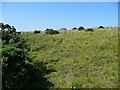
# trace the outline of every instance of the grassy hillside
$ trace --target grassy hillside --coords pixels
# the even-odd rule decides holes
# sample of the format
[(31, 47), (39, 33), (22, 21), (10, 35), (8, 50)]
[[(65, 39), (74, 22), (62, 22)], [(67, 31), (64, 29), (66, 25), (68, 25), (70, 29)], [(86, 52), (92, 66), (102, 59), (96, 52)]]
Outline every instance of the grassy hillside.
[(36, 56), (35, 62), (44, 61), (44, 63), (46, 63), (48, 69), (53, 69), (55, 70), (51, 73), (47, 74), (46, 76), (50, 82), (54, 83), (54, 88), (69, 88), (73, 87), (80, 88), (99, 88), (97, 87), (104, 88), (116, 88), (118, 83), (118, 33), (118, 29), (116, 28), (106, 28), (102, 29), (94, 28), (93, 32), (80, 31), (74, 30), (66, 30), (60, 31), (60, 34), (52, 35), (46, 35), (44, 31), (40, 34), (33, 34), (32, 32), (22, 33), (22, 35), (26, 38), (28, 38), (28, 44), (30, 45), (31, 49), (29, 53), (30, 56)]

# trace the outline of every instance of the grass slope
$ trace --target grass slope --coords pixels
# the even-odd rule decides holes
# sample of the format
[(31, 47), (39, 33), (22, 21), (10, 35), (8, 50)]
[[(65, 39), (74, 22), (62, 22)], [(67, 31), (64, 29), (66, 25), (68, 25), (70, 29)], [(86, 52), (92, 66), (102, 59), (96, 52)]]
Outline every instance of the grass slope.
[[(66, 30), (60, 31), (60, 34), (54, 35), (45, 35), (45, 31), (40, 34), (34, 34), (30, 32), (26, 33), (22, 33), (23, 36), (28, 38), (28, 42), (32, 50), (28, 53), (32, 56), (36, 56), (36, 60), (41, 61), (41, 60), (45, 62), (47, 66), (48, 70), (50, 68), (57, 70), (47, 75), (46, 76), (50, 82), (54, 83), (54, 88), (69, 88), (73, 87), (80, 88), (114, 88), (118, 87), (118, 29), (116, 28), (106, 28), (102, 29), (94, 28), (93, 32), (80, 31), (72, 30)], [(40, 47), (39, 51), (35, 49), (36, 46)]]

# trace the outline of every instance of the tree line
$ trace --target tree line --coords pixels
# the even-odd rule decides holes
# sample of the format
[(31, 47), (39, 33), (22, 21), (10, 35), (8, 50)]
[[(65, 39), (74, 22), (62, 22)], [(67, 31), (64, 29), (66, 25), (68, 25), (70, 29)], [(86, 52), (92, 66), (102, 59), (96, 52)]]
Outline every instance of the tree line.
[[(59, 34), (60, 32), (58, 30), (48, 29), (48, 27), (45, 31), (45, 34), (51, 34), (51, 35), (55, 34)], [(95, 31), (91, 28), (85, 29), (85, 28), (81, 26), (78, 28), (74, 27), (73, 29), (72, 27), (72, 30), (85, 31)], [(36, 30), (32, 33), (34, 34), (38, 34), (41, 33), (41, 30)], [(59, 30), (68, 30), (66, 28), (62, 28)], [(105, 28), (103, 26), (99, 26), (98, 28)]]

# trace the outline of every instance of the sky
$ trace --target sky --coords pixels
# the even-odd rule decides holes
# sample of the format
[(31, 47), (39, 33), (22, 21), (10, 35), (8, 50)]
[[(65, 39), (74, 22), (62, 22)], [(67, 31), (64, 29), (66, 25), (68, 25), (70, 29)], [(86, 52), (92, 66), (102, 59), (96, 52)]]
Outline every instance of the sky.
[(119, 2), (119, 0), (0, 0), (3, 2)]
[(0, 23), (1, 21), (6, 24), (11, 24), (9, 25), (15, 26), (18, 31), (33, 31), (37, 29), (41, 30), (45, 30), (47, 28), (51, 28), (56, 29), (65, 28), (70, 29), (74, 27), (78, 27), (82, 26), (88, 28), (97, 27), (101, 25), (104, 26), (118, 26), (118, 3), (116, 2), (2, 2), (2, 20), (0, 18)]

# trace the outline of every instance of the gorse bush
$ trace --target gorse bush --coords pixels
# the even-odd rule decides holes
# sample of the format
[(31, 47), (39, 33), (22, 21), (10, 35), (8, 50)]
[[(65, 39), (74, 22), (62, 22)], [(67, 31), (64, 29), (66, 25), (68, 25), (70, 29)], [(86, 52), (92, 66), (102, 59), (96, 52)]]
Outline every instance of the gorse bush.
[(77, 30), (77, 28), (75, 27), (73, 28), (71, 29), (73, 30)]
[(95, 31), (91, 28), (89, 28), (84, 31)]
[(103, 26), (99, 26), (99, 28), (105, 28)]
[(52, 30), (54, 29), (48, 29), (48, 28), (44, 31)]
[[(27, 65), (26, 62), (27, 60), (29, 63), (29, 59), (27, 55), (28, 50), (29, 50), (27, 45), (25, 39), (21, 38), (21, 35), (20, 34), (16, 32), (16, 29), (7, 24), (5, 26), (4, 24), (1, 30), (2, 34), (3, 34), (2, 37), (2, 55), (3, 61), (2, 65), (3, 69), (2, 68), (3, 81), (2, 79), (3, 84), (3, 88), (16, 88), (20, 87), (19, 88), (23, 86), (25, 84), (21, 83), (25, 81), (24, 80), (25, 76), (29, 73), (25, 73), (27, 72), (26, 65)], [(24, 81), (19, 81), (22, 80)]]
[(58, 34), (60, 33), (56, 30), (50, 29), (46, 29), (45, 35), (46, 34)]
[(34, 87), (33, 83), (37, 83), (38, 86), (35, 87), (43, 87), (42, 83), (46, 81), (43, 81), (43, 77), (45, 73), (46, 69), (45, 65), (43, 63), (39, 62), (40, 64), (33, 62), (33, 58), (29, 57), (28, 55), (28, 51), (30, 50), (27, 43), (26, 39), (22, 38), (21, 34), (17, 32), (15, 28), (13, 26), (7, 25), (9, 24), (5, 25), (3, 23), (3, 27), (1, 28), (2, 36), (2, 60), (3, 58), (2, 65), (2, 76), (3, 89), (8, 88), (27, 88)]
[(78, 28), (79, 31), (84, 30), (84, 26), (83, 28), (82, 26)]
[(40, 30), (36, 30), (32, 33), (37, 34), (41, 32)]

